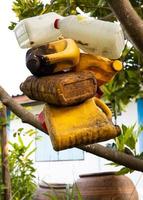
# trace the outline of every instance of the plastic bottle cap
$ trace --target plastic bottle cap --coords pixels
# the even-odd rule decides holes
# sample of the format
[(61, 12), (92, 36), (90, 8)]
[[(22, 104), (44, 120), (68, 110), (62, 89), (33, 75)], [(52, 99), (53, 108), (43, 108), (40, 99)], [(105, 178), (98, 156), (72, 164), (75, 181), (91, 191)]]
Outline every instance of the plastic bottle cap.
[(118, 71), (122, 70), (123, 66), (121, 61), (117, 60), (115, 60), (112, 65), (114, 69), (114, 70)]
[(59, 29), (59, 25), (58, 27), (59, 23), (59, 19), (56, 19), (54, 23), (54, 27), (57, 29)]

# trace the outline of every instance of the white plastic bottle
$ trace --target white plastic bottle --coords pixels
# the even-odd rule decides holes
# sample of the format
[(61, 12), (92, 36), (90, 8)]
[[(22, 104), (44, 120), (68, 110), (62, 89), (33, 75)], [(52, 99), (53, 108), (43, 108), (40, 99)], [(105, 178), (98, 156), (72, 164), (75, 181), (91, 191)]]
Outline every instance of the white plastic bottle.
[(60, 35), (61, 34), (60, 31), (54, 28), (54, 23), (55, 19), (59, 18), (60, 19), (63, 17), (53, 12), (50, 12), (50, 13), (42, 15), (24, 19), (18, 23), (14, 30), (16, 37), (20, 47), (22, 48), (26, 48), (38, 46), (43, 45), (49, 42), (56, 40)]
[(54, 24), (55, 28), (59, 29), (64, 37), (74, 39), (82, 50), (88, 53), (96, 55), (100, 55), (111, 59), (116, 59), (120, 57), (122, 52), (124, 48), (124, 36), (120, 25), (116, 22), (116, 23), (99, 20), (96, 19), (92, 17), (83, 16), (79, 15), (78, 16), (72, 15), (73, 16), (68, 16), (61, 19), (57, 19)]

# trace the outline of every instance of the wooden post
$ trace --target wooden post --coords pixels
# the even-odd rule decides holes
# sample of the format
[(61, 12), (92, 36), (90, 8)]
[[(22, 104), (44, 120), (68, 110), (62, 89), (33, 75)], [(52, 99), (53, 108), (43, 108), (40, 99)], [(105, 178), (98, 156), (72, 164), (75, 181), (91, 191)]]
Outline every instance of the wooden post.
[(11, 185), (9, 169), (8, 162), (8, 140), (6, 126), (7, 123), (6, 108), (3, 104), (1, 109), (0, 107), (0, 122), (1, 120), (0, 129), (1, 141), (2, 157), (2, 173), (3, 183), (5, 187), (4, 194), (4, 200), (10, 200), (11, 198)]

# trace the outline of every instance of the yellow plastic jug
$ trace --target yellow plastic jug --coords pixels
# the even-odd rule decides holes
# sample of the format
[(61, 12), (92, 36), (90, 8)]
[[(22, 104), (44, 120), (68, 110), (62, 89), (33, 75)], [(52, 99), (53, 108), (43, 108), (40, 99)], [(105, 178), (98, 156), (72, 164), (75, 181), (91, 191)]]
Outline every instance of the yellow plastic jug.
[(91, 143), (104, 141), (115, 137), (119, 135), (120, 131), (120, 129), (118, 126), (114, 126), (111, 120), (112, 118), (112, 114), (109, 108), (99, 99), (95, 97), (87, 100), (81, 104), (75, 106), (65, 107), (58, 107), (46, 104), (44, 108), (44, 113), (45, 121), (51, 140), (54, 149), (58, 151), (58, 150), (62, 150), (80, 145), (92, 144)]
[(78, 71), (89, 70), (94, 72), (97, 82), (98, 87), (102, 85), (107, 83), (108, 82), (115, 76), (117, 72), (121, 71), (123, 68), (122, 62), (118, 60), (111, 60), (107, 58), (99, 56), (92, 55), (90, 54), (80, 53), (80, 57), (79, 62), (75, 67), (75, 71)]
[(72, 67), (79, 63), (80, 52), (79, 49), (75, 42), (71, 39), (61, 39), (63, 40), (58, 40), (36, 48), (32, 48), (27, 51), (26, 56), (26, 65), (33, 75), (38, 76), (44, 76), (55, 73), (59, 72), (70, 71)]

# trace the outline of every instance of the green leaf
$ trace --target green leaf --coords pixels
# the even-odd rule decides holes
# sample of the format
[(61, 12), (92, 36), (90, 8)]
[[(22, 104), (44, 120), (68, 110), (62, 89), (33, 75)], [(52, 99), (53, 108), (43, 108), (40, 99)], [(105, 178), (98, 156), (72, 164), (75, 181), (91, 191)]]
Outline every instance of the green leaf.
[(117, 150), (122, 151), (123, 153), (124, 149), (124, 143), (125, 145), (124, 141), (124, 137), (122, 133), (121, 132), (121, 136), (120, 134), (119, 136), (115, 138), (115, 143), (117, 147)]
[(108, 165), (118, 167), (119, 165), (119, 164), (112, 162), (105, 164)]
[(26, 157), (27, 158), (35, 152), (37, 148), (35, 148), (27, 154)]
[(26, 146), (25, 147), (25, 148), (27, 152), (30, 148), (33, 142), (33, 141), (34, 140), (30, 141), (28, 145)]
[(11, 30), (13, 30), (17, 24), (16, 22), (10, 22), (10, 25), (7, 27)]
[(31, 136), (37, 133), (37, 130), (35, 129), (31, 129), (26, 132), (29, 136)]
[(16, 131), (14, 134), (13, 132), (13, 137), (16, 137), (17, 133)]
[(123, 132), (124, 136), (125, 144), (126, 142), (128, 139), (128, 138), (134, 135), (134, 133), (135, 123), (134, 125), (127, 128), (126, 128), (125, 132)]
[(122, 125), (122, 132), (124, 135), (127, 130), (127, 126), (123, 124)]
[(8, 142), (13, 148), (15, 145), (16, 144), (11, 142), (11, 141)]
[(36, 135), (35, 140), (38, 141), (42, 140), (43, 137), (41, 136), (37, 136)]
[(22, 139), (20, 135), (18, 135), (18, 140), (22, 148), (23, 146), (24, 148), (24, 144)]
[(16, 136), (22, 134), (23, 128), (19, 128), (14, 134)]
[(131, 136), (130, 136), (126, 142), (126, 145), (133, 150), (135, 150), (136, 146), (136, 140), (133, 135)]
[(125, 167), (124, 167), (121, 169), (117, 172), (116, 171), (116, 175), (124, 175), (128, 173), (130, 173), (130, 169)]

